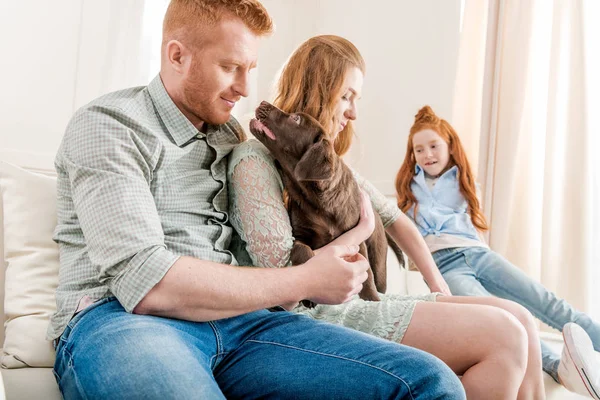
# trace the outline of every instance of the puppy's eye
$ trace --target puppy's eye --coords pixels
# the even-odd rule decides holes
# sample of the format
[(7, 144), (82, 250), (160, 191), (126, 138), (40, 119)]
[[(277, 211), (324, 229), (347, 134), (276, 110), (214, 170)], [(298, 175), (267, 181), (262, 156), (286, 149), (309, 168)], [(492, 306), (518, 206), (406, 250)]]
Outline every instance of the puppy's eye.
[(313, 145), (314, 144), (318, 143), (321, 139), (321, 135), (317, 135), (317, 137), (316, 135), (313, 141)]
[(290, 114), (290, 118), (298, 125), (300, 125), (301, 119), (301, 117), (299, 115), (293, 114), (291, 116)]

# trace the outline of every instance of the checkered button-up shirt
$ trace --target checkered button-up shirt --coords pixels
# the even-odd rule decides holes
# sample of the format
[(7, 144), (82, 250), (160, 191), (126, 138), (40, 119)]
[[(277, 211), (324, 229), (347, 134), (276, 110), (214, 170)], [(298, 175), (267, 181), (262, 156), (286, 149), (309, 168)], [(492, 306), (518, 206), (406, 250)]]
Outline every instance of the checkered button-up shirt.
[(129, 313), (162, 278), (177, 259), (184, 255), (226, 264), (238, 264), (228, 249), (232, 235), (227, 212), (228, 201), (226, 178), (227, 156), (244, 135), (235, 118), (220, 126), (208, 125), (205, 134), (196, 129), (174, 104), (158, 76), (146, 87), (137, 87), (106, 95), (79, 109), (70, 122), (56, 157), (58, 208), (58, 222), (53, 239), (59, 244), (61, 265), (57, 297), (57, 312), (53, 315), (48, 331), (48, 339), (54, 339), (60, 336), (82, 299), (96, 300), (115, 295)]

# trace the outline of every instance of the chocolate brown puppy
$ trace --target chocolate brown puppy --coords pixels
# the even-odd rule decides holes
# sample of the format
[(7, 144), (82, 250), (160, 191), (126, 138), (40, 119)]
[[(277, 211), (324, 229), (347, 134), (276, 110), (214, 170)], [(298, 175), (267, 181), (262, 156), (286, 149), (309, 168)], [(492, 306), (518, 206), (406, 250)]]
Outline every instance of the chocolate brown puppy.
[[(256, 118), (250, 121), (250, 129), (254, 136), (268, 148), (278, 164), (281, 171), (283, 182), (288, 193), (288, 211), (295, 240), (291, 254), (292, 265), (302, 264), (314, 255), (313, 250), (324, 246), (358, 224), (361, 210), (360, 191), (351, 171), (336, 154), (331, 140), (329, 140), (322, 127), (315, 119), (303, 113), (289, 114), (284, 112), (267, 102), (262, 102), (255, 112)], [(386, 266), (387, 242), (384, 228), (379, 215), (375, 214), (376, 222), (374, 231), (370, 238), (360, 245), (360, 253), (368, 259), (371, 267), (359, 297), (365, 300), (379, 301), (378, 291), (384, 293), (386, 289)]]

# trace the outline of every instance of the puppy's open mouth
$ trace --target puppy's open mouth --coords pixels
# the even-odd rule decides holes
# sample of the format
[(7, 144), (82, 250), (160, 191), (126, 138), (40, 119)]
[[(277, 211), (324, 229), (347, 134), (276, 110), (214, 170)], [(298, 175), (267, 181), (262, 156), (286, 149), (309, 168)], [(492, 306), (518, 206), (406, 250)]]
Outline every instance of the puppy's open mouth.
[(264, 133), (266, 136), (273, 140), (276, 140), (276, 138), (272, 131), (264, 124), (259, 120), (257, 119), (252, 119), (250, 122), (251, 131), (256, 131)]

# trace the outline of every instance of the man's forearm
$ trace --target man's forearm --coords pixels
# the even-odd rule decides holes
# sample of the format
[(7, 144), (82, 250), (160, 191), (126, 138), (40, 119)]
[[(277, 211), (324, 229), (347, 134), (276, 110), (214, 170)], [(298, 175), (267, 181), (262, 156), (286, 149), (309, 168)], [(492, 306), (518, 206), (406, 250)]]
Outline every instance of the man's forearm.
[(303, 291), (303, 273), (300, 268), (291, 267), (279, 269), (244, 267), (238, 267), (200, 260), (190, 257), (181, 257), (169, 270), (162, 279), (142, 300), (134, 309), (134, 313), (147, 314), (193, 321), (206, 321), (226, 318), (282, 304), (297, 303), (307, 295)]

